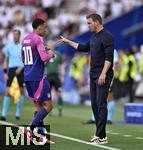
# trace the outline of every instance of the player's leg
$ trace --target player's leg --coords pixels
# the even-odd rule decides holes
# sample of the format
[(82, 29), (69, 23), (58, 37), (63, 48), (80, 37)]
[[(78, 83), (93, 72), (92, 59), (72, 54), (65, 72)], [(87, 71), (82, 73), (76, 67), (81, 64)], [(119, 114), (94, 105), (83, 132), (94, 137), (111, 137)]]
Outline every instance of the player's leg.
[(61, 82), (58, 76), (59, 75), (55, 75), (54, 86), (56, 90), (58, 98), (57, 101), (58, 106), (58, 110), (59, 114), (58, 114), (61, 118), (62, 114), (63, 102), (63, 100), (61, 94)]
[(39, 133), (42, 138), (46, 138), (46, 140), (46, 143), (50, 144), (54, 144), (56, 143), (48, 139), (47, 140), (46, 135), (47, 132), (45, 128), (44, 123), (43, 121), (48, 114), (52, 109), (53, 107), (52, 102), (51, 100), (47, 100), (43, 102), (42, 105), (38, 103), (35, 103), (36, 107), (37, 107), (37, 111), (35, 116), (32, 122), (31, 123), (30, 128), (33, 132), (33, 130), (36, 126), (38, 128), (37, 132)]
[(8, 72), (8, 80), (6, 82), (6, 90), (5, 95), (3, 99), (3, 103), (1, 116), (1, 120), (6, 120), (8, 111), (9, 110), (10, 102), (11, 98), (9, 94), (9, 87), (11, 86), (15, 73), (15, 69), (14, 68), (10, 68)]
[(112, 124), (113, 118), (113, 113), (115, 109), (115, 105), (116, 106), (114, 99), (113, 101), (113, 96), (111, 90), (108, 95), (108, 111), (107, 122), (108, 124)]
[(56, 92), (56, 96), (59, 97), (57, 99), (58, 111), (58, 115), (61, 116), (62, 116), (62, 110), (63, 102), (62, 98), (61, 94), (62, 96), (61, 91), (61, 82), (58, 76), (58, 74), (51, 74), (47, 76), (49, 83), (50, 81), (51, 88), (54, 88)]
[(60, 118), (62, 115), (63, 102), (61, 94), (61, 90), (60, 87), (57, 91), (58, 97), (58, 102), (57, 100), (58, 106), (58, 110), (59, 114), (58, 114)]
[[(42, 107), (39, 107), (39, 111), (36, 114), (32, 122), (31, 123), (31, 129), (32, 127), (32, 126), (39, 125), (40, 122), (43, 121), (43, 120), (48, 114), (52, 109), (53, 106), (52, 106), (50, 86), (49, 82), (45, 79), (42, 79), (42, 82), (41, 80), (38, 86), (41, 88), (37, 88), (37, 91), (35, 93), (40, 93), (39, 98), (38, 97), (37, 102), (34, 103), (39, 106), (39, 103), (42, 103)], [(41, 91), (38, 90), (42, 89)], [(34, 94), (35, 97), (36, 94)]]
[(9, 94), (9, 87), (6, 87), (6, 91), (5, 95), (3, 99), (2, 111), (1, 114), (1, 120), (6, 120), (8, 111), (9, 110), (10, 102), (11, 98)]
[(34, 118), (38, 112), (42, 107), (42, 104), (38, 102), (34, 102), (35, 109), (36, 109), (34, 113)]
[(52, 109), (52, 102), (50, 99), (49, 101), (45, 101), (43, 104), (43, 108), (42, 106), (40, 109), (36, 114), (30, 125), (30, 127), (32, 130), (36, 127), (34, 126), (38, 126), (40, 123), (40, 122), (44, 120), (44, 119)]
[(19, 120), (21, 115), (23, 105), (24, 99), (24, 95), (22, 93), (23, 93), (23, 87), (21, 87), (21, 93), (23, 95), (20, 96), (18, 102), (16, 106), (15, 116), (17, 120)]
[[(43, 120), (40, 120), (39, 124), (38, 125), (38, 133), (42, 134), (46, 132), (45, 126)], [(34, 102), (35, 107), (36, 109), (34, 113), (34, 118), (38, 112), (39, 110), (40, 112), (40, 110), (43, 106), (43, 104), (41, 103)]]
[[(51, 110), (52, 108), (51, 93), (50, 89), (50, 85), (48, 81), (44, 79), (43, 78), (40, 82), (38, 81), (27, 81), (25, 82), (27, 91), (28, 91), (29, 98), (34, 101), (34, 105), (36, 106), (36, 110), (34, 114), (34, 117), (31, 123), (30, 122), (30, 126), (31, 132), (32, 132), (35, 127), (39, 127), (40, 123), (44, 125), (44, 123), (42, 123), (43, 120), (48, 114)], [(54, 143), (48, 140), (46, 141), (50, 143), (51, 144), (52, 144)]]
[(17, 74), (18, 83), (20, 87), (21, 96), (19, 98), (18, 102), (16, 106), (16, 109), (15, 116), (18, 121), (20, 118), (20, 117), (22, 110), (24, 99), (24, 90), (23, 86), (24, 82), (23, 75), (23, 70), (18, 76)]

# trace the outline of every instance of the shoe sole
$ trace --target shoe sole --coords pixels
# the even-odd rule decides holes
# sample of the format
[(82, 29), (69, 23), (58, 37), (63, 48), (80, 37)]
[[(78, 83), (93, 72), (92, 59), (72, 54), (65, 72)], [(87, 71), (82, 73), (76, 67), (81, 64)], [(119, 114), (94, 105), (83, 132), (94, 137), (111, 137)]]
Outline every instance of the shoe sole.
[(91, 144), (97, 144), (95, 145), (99, 144), (97, 145), (107, 144), (108, 142), (109, 141), (101, 142), (97, 141), (99, 142), (88, 142)]

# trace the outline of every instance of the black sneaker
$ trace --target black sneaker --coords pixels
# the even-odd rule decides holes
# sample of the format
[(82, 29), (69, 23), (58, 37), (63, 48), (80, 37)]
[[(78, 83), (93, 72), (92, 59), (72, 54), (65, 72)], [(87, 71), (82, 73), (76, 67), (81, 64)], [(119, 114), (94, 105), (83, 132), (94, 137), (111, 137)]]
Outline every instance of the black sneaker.
[(38, 133), (39, 134), (43, 135), (44, 137), (47, 133), (46, 128), (44, 127), (38, 127), (34, 128), (34, 131)]
[(5, 121), (6, 121), (6, 117), (2, 116), (1, 116), (0, 120)]
[(17, 118), (15, 119), (19, 121), (20, 119), (20, 117), (19, 116), (14, 117)]
[(112, 124), (114, 123), (110, 120), (107, 120), (107, 124), (111, 125)]
[(96, 122), (90, 119), (91, 120), (89, 120), (85, 122), (82, 123), (84, 124), (95, 124)]

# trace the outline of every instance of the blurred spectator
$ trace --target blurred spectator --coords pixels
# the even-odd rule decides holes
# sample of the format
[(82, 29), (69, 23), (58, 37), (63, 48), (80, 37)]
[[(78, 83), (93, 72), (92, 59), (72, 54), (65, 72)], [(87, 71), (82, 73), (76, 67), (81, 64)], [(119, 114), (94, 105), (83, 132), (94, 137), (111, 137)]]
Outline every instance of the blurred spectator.
[[(112, 17), (117, 17), (122, 14), (124, 10), (123, 3), (119, 0), (113, 0), (111, 6), (111, 11)], [(118, 10), (118, 11), (117, 12), (117, 10)]]
[[(105, 0), (88, 0), (76, 1), (76, 5), (79, 5), (79, 7), (75, 8), (74, 12), (70, 10), (70, 6), (75, 1), (59, 0), (5, 0), (0, 0), (0, 16), (1, 20), (0, 25), (0, 39), (1, 43), (0, 44), (2, 49), (8, 41), (13, 41), (12, 34), (12, 30), (16, 28), (20, 29), (22, 34), (21, 40), (28, 33), (32, 31), (31, 23), (34, 18), (41, 18), (47, 20), (49, 26), (47, 35), (45, 38), (45, 40), (53, 39), (61, 34), (67, 37), (73, 38), (77, 35), (88, 31), (86, 23), (86, 15), (92, 12), (96, 12), (101, 14), (105, 20), (109, 18), (117, 17), (143, 4), (142, 0)], [(135, 55), (138, 67), (138, 72), (139, 76), (136, 77), (139, 82), (142, 75), (139, 74), (140, 67), (141, 61), (140, 62), (141, 57), (139, 48), (132, 48), (138, 49)], [(118, 65), (117, 74), (125, 67), (123, 67), (124, 59), (123, 62)], [(83, 93), (81, 89), (87, 84), (80, 82), (82, 83), (78, 90), (80, 89), (82, 94)], [(75, 88), (75, 83), (71, 83), (71, 87)], [(118, 74), (117, 81), (120, 81)], [(80, 93), (76, 93), (79, 98)], [(72, 79), (70, 76), (66, 79)], [(119, 82), (114, 82), (117, 83)], [(117, 94), (118, 95), (119, 91)], [(120, 94), (123, 95), (125, 94)]]
[(45, 63), (46, 72), (48, 81), (49, 81), (52, 89), (54, 88), (55, 91), (57, 96), (58, 111), (58, 115), (61, 116), (62, 116), (62, 108), (63, 102), (61, 94), (61, 85), (64, 81), (64, 67), (62, 58), (61, 54), (57, 51), (55, 53), (55, 58), (51, 59), (49, 62)]

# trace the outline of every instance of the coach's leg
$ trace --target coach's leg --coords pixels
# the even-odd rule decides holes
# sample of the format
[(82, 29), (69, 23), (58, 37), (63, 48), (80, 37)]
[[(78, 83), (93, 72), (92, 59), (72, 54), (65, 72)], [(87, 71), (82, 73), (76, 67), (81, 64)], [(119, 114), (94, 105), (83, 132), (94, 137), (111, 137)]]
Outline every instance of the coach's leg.
[(93, 112), (94, 117), (96, 121), (96, 125), (97, 127), (98, 120), (99, 116), (98, 118), (98, 113), (97, 100), (96, 88), (96, 84), (95, 80), (91, 79), (90, 82), (90, 92), (91, 104)]
[(97, 97), (98, 113), (98, 118), (99, 116), (98, 120), (96, 134), (96, 136), (100, 137), (101, 139), (106, 137), (106, 130), (107, 114), (107, 98), (108, 94), (111, 81), (112, 77), (111, 79), (107, 77), (106, 76), (106, 81), (104, 85), (102, 85), (102, 86), (97, 83), (96, 86), (97, 84)]

